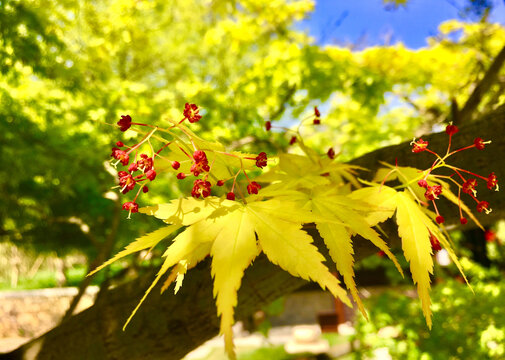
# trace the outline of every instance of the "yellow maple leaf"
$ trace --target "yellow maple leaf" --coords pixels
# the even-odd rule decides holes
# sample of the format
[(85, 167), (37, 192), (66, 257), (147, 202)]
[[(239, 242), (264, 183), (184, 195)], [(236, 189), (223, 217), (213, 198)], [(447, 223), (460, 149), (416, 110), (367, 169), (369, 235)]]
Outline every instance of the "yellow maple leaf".
[(429, 292), (430, 292), (430, 274), (433, 274), (433, 269), (432, 248), (430, 240), (430, 235), (426, 222), (426, 218), (415, 201), (408, 195), (404, 192), (399, 192), (396, 197), (397, 207), (396, 217), (398, 226), (399, 235), (402, 241), (402, 247), (405, 257), (410, 264), (410, 268), (413, 280), (417, 285), (418, 294), (421, 300), (423, 313), (424, 313), (428, 327), (431, 329), (432, 324), (430, 307), (431, 303)]
[(91, 276), (105, 267), (118, 260), (126, 256), (146, 249), (150, 249), (157, 245), (159, 242), (180, 228), (180, 226), (176, 225), (170, 225), (156, 230), (150, 233), (140, 237), (131, 243), (126, 246), (124, 250), (121, 251), (113, 257), (97, 268), (90, 272), (87, 276)]

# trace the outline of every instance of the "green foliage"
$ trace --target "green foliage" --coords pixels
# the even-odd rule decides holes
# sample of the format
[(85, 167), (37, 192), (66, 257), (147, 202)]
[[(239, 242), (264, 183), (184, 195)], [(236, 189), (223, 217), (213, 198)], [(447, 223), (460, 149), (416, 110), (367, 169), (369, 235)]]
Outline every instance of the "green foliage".
[(358, 320), (357, 329), (357, 339), (362, 343), (357, 352), (359, 358), (378, 348), (387, 347), (392, 357), (396, 359), (459, 359), (463, 358), (482, 359), (502, 359), (504, 355), (505, 313), (503, 309), (503, 296), (505, 289), (505, 283), (501, 281), (494, 283), (472, 282), (475, 296), (466, 285), (453, 280), (448, 280), (435, 286), (432, 292), (433, 326), (430, 332), (415, 314), (419, 312), (419, 305), (404, 295), (397, 292), (387, 292), (368, 301), (370, 322)]

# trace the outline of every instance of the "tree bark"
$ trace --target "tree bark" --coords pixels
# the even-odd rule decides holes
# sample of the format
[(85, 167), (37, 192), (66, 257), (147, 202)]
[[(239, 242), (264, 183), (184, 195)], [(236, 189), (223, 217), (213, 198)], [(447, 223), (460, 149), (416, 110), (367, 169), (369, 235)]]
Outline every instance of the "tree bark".
[[(7, 354), (0, 355), (0, 359), (78, 360), (91, 359), (99, 360), (178, 359), (207, 340), (218, 334), (219, 325), (212, 293), (212, 280), (210, 274), (210, 260), (208, 259), (188, 273), (181, 291), (175, 296), (169, 290), (160, 296), (159, 287), (152, 291), (124, 333), (121, 329), (125, 321), (154, 277), (154, 271), (109, 291), (98, 298), (94, 306), (68, 320), (42, 336)], [(454, 149), (473, 143), (475, 136), (494, 140), (484, 151), (473, 149), (454, 155), (454, 164), (486, 176), (493, 170), (500, 180), (504, 177), (505, 131), (505, 107), (501, 107), (480, 122), (465, 126), (453, 138)], [(264, 256), (260, 256), (246, 272), (240, 289), (236, 318), (240, 319), (250, 315), (260, 307), (306, 284), (304, 280), (292, 277), (284, 271), (268, 262)], [(431, 165), (434, 158), (427, 153), (413, 154), (408, 141), (401, 144), (380, 149), (356, 159), (351, 163), (375, 170), (381, 160), (394, 164), (397, 158), (399, 166), (411, 166), (423, 169)], [(491, 192), (480, 183), (478, 196), (489, 202), (494, 209), (490, 215), (476, 215), (486, 225), (505, 216), (505, 198), (502, 192)], [(445, 153), (448, 137), (444, 132), (423, 137), (429, 141), (431, 149)], [(357, 260), (378, 251), (370, 242), (355, 238), (354, 245)], [(450, 225), (460, 226), (457, 207), (440, 204), (439, 208)], [(395, 225), (387, 224), (383, 228), (389, 236), (388, 242), (393, 245), (398, 242)], [(324, 248), (321, 240), (314, 228), (308, 225), (306, 229), (314, 239), (320, 249)], [(472, 209), (476, 205), (467, 202)]]

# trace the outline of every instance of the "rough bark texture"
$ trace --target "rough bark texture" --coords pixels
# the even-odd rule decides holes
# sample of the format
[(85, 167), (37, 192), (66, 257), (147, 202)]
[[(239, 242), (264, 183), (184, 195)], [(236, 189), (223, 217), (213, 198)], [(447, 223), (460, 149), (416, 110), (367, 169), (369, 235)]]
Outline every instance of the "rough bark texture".
[[(80, 360), (101, 359), (113, 360), (138, 359), (180, 359), (187, 353), (218, 333), (219, 325), (212, 293), (212, 286), (210, 274), (210, 262), (208, 259), (189, 273), (181, 290), (175, 297), (169, 290), (161, 296), (156, 288), (149, 296), (125, 332), (121, 331), (123, 324), (153, 278), (153, 272), (104, 293), (91, 308), (73, 317), (41, 337), (8, 354), (0, 355), (0, 359)], [(462, 128), (453, 140), (454, 148), (470, 144), (477, 136), (494, 141), (483, 152), (474, 149), (455, 155), (455, 164), (486, 176), (493, 170), (500, 180), (504, 178), (505, 130), (505, 106), (481, 121)], [(261, 306), (304, 285), (305, 281), (294, 278), (279, 268), (269, 263), (264, 257), (260, 257), (246, 272), (239, 294), (237, 313), (239, 319), (249, 315)], [(410, 144), (406, 143), (381, 149), (357, 159), (352, 162), (370, 169), (377, 168), (380, 160), (394, 164), (396, 158), (399, 165), (423, 168), (430, 166), (433, 159), (428, 153), (412, 154)], [(480, 197), (490, 202), (494, 210), (490, 215), (478, 215), (485, 225), (503, 217), (505, 210), (504, 192), (491, 192), (481, 183), (478, 188)], [(447, 137), (445, 133), (426, 136), (431, 148), (444, 153), (447, 145)], [(371, 243), (358, 239), (354, 239), (356, 258), (361, 258), (377, 251)], [(459, 215), (456, 207), (440, 205), (448, 224), (458, 224)], [(390, 224), (383, 227), (390, 236), (389, 242), (394, 244), (397, 238), (396, 229)], [(322, 248), (322, 243), (316, 231), (309, 225), (306, 230), (314, 237), (316, 245)]]

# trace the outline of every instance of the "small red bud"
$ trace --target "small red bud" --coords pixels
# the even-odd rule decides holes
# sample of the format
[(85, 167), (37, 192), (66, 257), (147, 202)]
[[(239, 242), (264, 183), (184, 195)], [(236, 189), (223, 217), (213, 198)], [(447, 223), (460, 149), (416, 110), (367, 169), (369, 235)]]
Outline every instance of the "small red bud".
[(223, 186), (224, 184), (224, 180), (218, 180), (216, 184), (218, 186)]
[(272, 126), (270, 121), (268, 121), (265, 123), (265, 127), (266, 131), (270, 131), (270, 130)]
[(445, 222), (445, 220), (443, 216), (439, 215), (436, 218), (436, 220), (437, 224), (441, 224)]
[(335, 157), (335, 152), (333, 148), (329, 148), (328, 152), (327, 150), (327, 155), (330, 159), (334, 159)]
[(494, 242), (496, 239), (496, 232), (495, 232), (492, 230), (486, 230), (484, 234), (485, 240), (488, 242)]
[(289, 143), (291, 145), (293, 145), (297, 140), (296, 136), (292, 136)]
[(386, 255), (384, 251), (381, 250), (377, 252), (377, 255), (380, 257), (384, 257)]
[(129, 165), (128, 170), (131, 173), (138, 170), (138, 167), (137, 162), (133, 162)]
[(228, 194), (227, 192), (227, 199), (232, 201), (235, 200), (235, 194), (233, 192), (229, 192)]
[(430, 241), (433, 251), (436, 252), (442, 250), (442, 248), (438, 239), (432, 234), (430, 234)]
[(143, 193), (147, 193), (149, 190), (147, 186), (145, 184), (142, 189)]
[(465, 225), (469, 222), (468, 221), (465, 217), (461, 217), (460, 219), (460, 223), (463, 225)]
[(315, 106), (314, 109), (314, 114), (316, 118), (317, 116), (317, 118), (321, 116), (320, 111), (319, 111), (317, 106)]
[(184, 179), (185, 179), (186, 175), (183, 173), (178, 173), (177, 175), (177, 179), (181, 180)]
[(458, 132), (459, 130), (457, 126), (450, 124), (448, 126), (447, 124), (446, 130), (445, 130), (448, 135), (451, 136)]
[(157, 174), (156, 174), (155, 170), (152, 169), (146, 172), (146, 174), (147, 179), (149, 179), (151, 181), (153, 181), (155, 178)]
[(181, 164), (177, 161), (173, 161), (171, 164), (172, 168), (175, 170), (179, 169), (180, 165)]
[(120, 141), (117, 141), (116, 144), (116, 146), (121, 147), (125, 146), (124, 145), (124, 143)]
[(427, 188), (428, 184), (426, 180), (424, 179), (422, 179), (418, 181), (418, 186), (419, 186), (423, 188)]
[(321, 121), (319, 118), (317, 118), (313, 120), (313, 125), (320, 125)]

